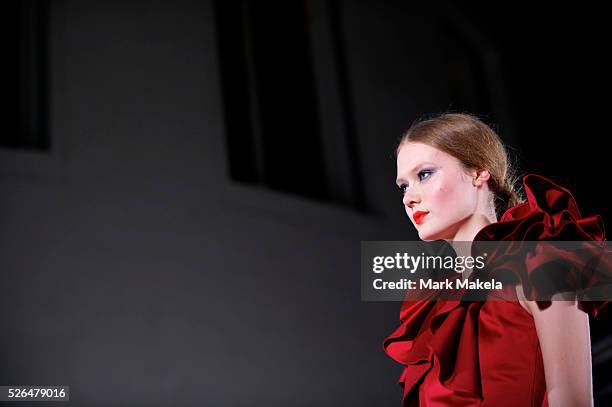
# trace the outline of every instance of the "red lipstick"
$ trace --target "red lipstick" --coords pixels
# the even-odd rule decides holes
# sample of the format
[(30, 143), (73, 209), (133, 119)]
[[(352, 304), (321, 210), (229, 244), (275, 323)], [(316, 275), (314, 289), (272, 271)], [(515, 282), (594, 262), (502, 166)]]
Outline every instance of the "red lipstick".
[(417, 211), (413, 214), (413, 218), (415, 222), (417, 225), (421, 223), (423, 219), (429, 212), (430, 211)]

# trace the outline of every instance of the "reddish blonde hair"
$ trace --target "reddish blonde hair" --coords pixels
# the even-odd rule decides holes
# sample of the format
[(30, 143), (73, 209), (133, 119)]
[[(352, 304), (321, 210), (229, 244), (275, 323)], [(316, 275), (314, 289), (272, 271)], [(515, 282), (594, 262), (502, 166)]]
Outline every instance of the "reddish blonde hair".
[(444, 152), (458, 159), (466, 169), (486, 169), (490, 172), (489, 187), (493, 194), (495, 209), (498, 219), (508, 208), (523, 202), (522, 193), (516, 186), (517, 182), (514, 169), (509, 160), (506, 148), (494, 130), (475, 116), (467, 113), (446, 113), (415, 122), (403, 135), (395, 152), (396, 156), (405, 142), (416, 142), (428, 145)]

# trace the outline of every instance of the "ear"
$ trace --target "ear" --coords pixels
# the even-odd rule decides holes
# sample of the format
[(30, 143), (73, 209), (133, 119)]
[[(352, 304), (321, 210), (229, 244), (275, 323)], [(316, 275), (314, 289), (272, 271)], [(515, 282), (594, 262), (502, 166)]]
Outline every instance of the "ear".
[(486, 181), (490, 179), (490, 174), (488, 170), (484, 169), (477, 169), (479, 170), (474, 170), (472, 173), (474, 186), (479, 186), (486, 182)]

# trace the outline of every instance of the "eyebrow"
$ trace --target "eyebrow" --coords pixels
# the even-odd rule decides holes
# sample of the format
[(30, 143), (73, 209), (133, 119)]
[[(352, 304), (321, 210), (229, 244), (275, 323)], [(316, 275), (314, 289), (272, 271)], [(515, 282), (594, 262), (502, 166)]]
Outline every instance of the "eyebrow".
[[(416, 170), (423, 166), (428, 165), (436, 165), (432, 162), (422, 162), (422, 163), (415, 165), (409, 172), (408, 170), (408, 174), (416, 172)], [(402, 183), (407, 183), (407, 181), (400, 177), (396, 179), (396, 183), (399, 187)]]

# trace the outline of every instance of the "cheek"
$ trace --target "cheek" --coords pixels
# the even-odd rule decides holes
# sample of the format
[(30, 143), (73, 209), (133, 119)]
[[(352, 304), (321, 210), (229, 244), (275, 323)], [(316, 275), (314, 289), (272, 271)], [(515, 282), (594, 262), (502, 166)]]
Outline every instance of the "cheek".
[(449, 221), (465, 217), (472, 209), (473, 204), (470, 200), (470, 196), (464, 185), (454, 180), (445, 182), (441, 182), (430, 191), (428, 198), (430, 209), (436, 213), (438, 219), (446, 219)]
[(457, 195), (457, 191), (451, 183), (447, 182), (442, 182), (437, 185), (430, 191), (429, 198), (431, 209), (435, 209), (438, 211), (446, 212), (449, 208), (457, 205), (457, 202), (460, 197)]

